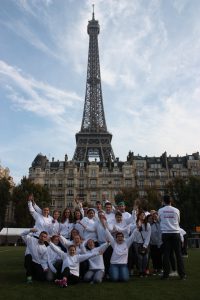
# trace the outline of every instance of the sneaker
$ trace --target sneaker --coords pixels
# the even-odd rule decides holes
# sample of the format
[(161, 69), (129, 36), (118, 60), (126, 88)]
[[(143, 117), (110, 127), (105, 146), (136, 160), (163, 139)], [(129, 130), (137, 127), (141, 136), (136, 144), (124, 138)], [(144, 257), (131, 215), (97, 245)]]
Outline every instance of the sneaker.
[(55, 282), (58, 286), (63, 287), (67, 287), (67, 280), (65, 279), (60, 279), (62, 280), (56, 279)]
[(178, 275), (177, 271), (174, 271), (170, 273), (169, 276), (172, 277), (177, 277)]
[(180, 276), (180, 280), (186, 280), (187, 279), (186, 275), (182, 275), (184, 276)]
[(67, 279), (63, 279), (62, 282), (62, 287), (67, 287)]
[(27, 278), (27, 284), (32, 284), (32, 278), (33, 277), (29, 276)]

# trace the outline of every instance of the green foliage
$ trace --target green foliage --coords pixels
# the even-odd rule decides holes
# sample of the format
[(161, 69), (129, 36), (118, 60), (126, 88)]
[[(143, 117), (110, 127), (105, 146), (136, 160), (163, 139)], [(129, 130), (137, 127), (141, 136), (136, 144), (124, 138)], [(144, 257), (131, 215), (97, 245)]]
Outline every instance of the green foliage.
[(161, 200), (162, 202), (161, 197), (159, 191), (154, 187), (149, 187), (145, 189), (146, 193), (146, 199), (148, 203), (148, 210), (158, 210), (161, 206)]
[(190, 230), (194, 230), (194, 227), (200, 225), (200, 178), (192, 176), (186, 179), (182, 178), (174, 178), (174, 179), (168, 186), (170, 194), (172, 195), (174, 199), (174, 203), (180, 211), (181, 213), (181, 226), (185, 229)]
[(126, 210), (128, 211), (132, 211), (135, 201), (138, 197), (138, 190), (135, 186), (134, 188), (130, 187), (131, 188), (122, 188), (120, 192), (115, 196), (115, 203), (118, 205), (119, 202), (124, 201), (126, 206)]
[(7, 178), (3, 177), (4, 178), (0, 179), (0, 228), (4, 227), (4, 223), (5, 217), (6, 209), (11, 197), (10, 191), (11, 187), (9, 182)]
[(34, 184), (31, 180), (25, 177), (23, 177), (20, 184), (14, 188), (12, 198), (12, 200), (15, 206), (15, 218), (16, 226), (19, 227), (32, 227), (34, 223), (34, 221), (30, 214), (28, 210), (27, 201), (30, 194), (34, 194), (35, 203), (36, 201), (37, 205), (41, 207), (48, 206), (50, 202), (51, 198), (49, 193), (46, 187), (44, 187), (38, 184)]

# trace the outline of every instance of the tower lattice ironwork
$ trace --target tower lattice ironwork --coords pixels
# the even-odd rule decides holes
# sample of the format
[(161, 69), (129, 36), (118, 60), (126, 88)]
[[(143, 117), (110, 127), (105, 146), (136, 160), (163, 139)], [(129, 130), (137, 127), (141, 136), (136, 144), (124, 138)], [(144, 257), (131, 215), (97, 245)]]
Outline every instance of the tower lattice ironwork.
[(95, 20), (94, 11), (93, 12), (92, 19), (88, 23), (87, 32), (89, 35), (89, 43), (88, 62), (87, 75), (86, 88), (85, 101), (82, 121), (81, 130), (76, 135), (76, 147), (73, 159), (80, 162), (87, 162), (91, 156), (97, 158), (102, 162), (115, 159), (111, 144), (112, 134), (107, 131), (107, 129), (104, 111), (103, 102), (101, 83), (100, 67), (99, 58), (98, 39), (98, 35), (100, 31), (99, 21)]

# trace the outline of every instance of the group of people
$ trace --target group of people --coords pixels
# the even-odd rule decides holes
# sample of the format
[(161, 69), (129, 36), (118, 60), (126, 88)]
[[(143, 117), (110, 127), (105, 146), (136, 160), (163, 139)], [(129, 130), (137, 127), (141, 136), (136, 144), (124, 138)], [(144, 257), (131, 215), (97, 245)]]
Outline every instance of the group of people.
[(77, 283), (81, 280), (86, 282), (95, 283), (101, 283), (103, 279), (108, 279), (114, 282), (120, 281), (127, 282), (135, 269), (140, 277), (146, 277), (149, 273), (149, 262), (151, 257), (153, 269), (152, 274), (162, 274), (161, 279), (168, 279), (171, 271), (176, 271), (176, 264), (178, 274), (181, 280), (186, 278), (181, 250), (185, 232), (181, 230), (179, 225), (180, 219), (180, 211), (171, 205), (171, 199), (169, 195), (163, 196), (163, 207), (156, 211), (145, 211), (139, 206), (134, 206), (133, 210), (131, 214), (126, 211), (125, 203), (121, 202), (115, 207), (108, 201), (105, 202), (105, 207), (103, 209), (101, 202), (97, 200), (95, 208), (83, 208), (81, 202), (76, 199), (76, 207), (73, 213), (69, 208), (65, 209), (60, 217), (60, 211), (55, 210), (51, 217), (48, 206), (41, 209), (36, 205), (33, 195), (29, 195), (28, 204), (29, 211), (36, 223), (33, 228), (22, 233), (22, 237), (26, 245), (25, 257), (25, 261), (24, 265), (26, 270), (27, 283), (31, 283), (33, 279), (43, 281), (53, 281), (58, 285), (62, 287)]

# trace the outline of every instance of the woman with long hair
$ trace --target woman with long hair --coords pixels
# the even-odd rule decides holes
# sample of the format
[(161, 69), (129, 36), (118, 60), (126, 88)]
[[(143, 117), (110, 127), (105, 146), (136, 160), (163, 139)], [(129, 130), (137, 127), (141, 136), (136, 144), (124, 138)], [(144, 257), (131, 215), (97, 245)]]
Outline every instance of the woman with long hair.
[(61, 217), (60, 228), (59, 233), (67, 239), (69, 239), (71, 231), (73, 227), (73, 216), (71, 210), (69, 208), (65, 208), (63, 212)]
[(80, 234), (81, 238), (83, 238), (83, 234), (84, 230), (83, 226), (79, 223), (83, 218), (83, 213), (82, 215), (81, 209), (76, 208), (73, 215), (73, 223), (74, 221), (73, 228), (77, 230), (78, 230), (79, 234)]
[(137, 216), (136, 223), (136, 227), (134, 231), (133, 230), (134, 236), (134, 241), (133, 245), (136, 255), (137, 259), (137, 263), (139, 270), (139, 275), (142, 277), (147, 275), (146, 270), (148, 262), (148, 248), (150, 240), (151, 232), (151, 227), (149, 223), (148, 224), (147, 219), (144, 212), (139, 212)]

